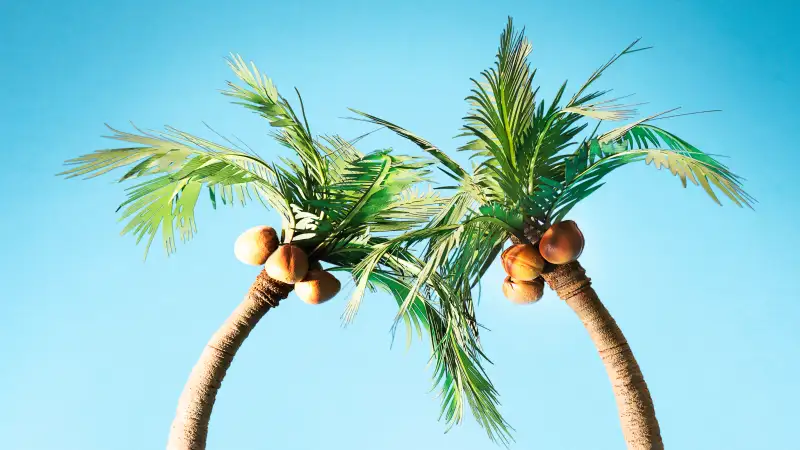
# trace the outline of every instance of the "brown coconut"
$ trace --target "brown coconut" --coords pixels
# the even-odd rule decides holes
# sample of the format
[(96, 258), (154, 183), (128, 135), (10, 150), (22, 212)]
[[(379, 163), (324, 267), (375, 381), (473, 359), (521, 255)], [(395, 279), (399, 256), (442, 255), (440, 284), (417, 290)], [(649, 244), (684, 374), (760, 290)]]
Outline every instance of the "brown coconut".
[(287, 244), (279, 247), (266, 261), (265, 268), (268, 276), (276, 280), (289, 284), (294, 284), (300, 281), (307, 275), (309, 266), (308, 258), (305, 252), (300, 248), (291, 244)]
[(544, 280), (540, 277), (530, 281), (522, 281), (514, 279), (510, 276), (505, 279), (502, 288), (503, 292), (507, 299), (516, 304), (529, 304), (534, 303), (542, 298), (544, 290)]
[(502, 253), (501, 260), (505, 272), (511, 277), (519, 281), (529, 281), (534, 279), (540, 275), (544, 267), (545, 262), (538, 250), (532, 244), (517, 244), (511, 246)]
[(263, 265), (271, 254), (277, 249), (279, 243), (276, 231), (272, 227), (266, 226), (256, 226), (245, 231), (239, 235), (234, 244), (234, 253), (237, 259), (243, 263), (250, 265)]
[(339, 291), (341, 287), (340, 281), (328, 271), (313, 269), (309, 270), (304, 280), (295, 284), (295, 291), (299, 298), (306, 303), (311, 304), (320, 304), (325, 302), (335, 296)]
[(584, 237), (577, 225), (574, 221), (568, 220), (553, 225), (544, 233), (539, 243), (539, 251), (544, 259), (553, 264), (565, 264), (577, 260), (583, 251), (585, 242)]

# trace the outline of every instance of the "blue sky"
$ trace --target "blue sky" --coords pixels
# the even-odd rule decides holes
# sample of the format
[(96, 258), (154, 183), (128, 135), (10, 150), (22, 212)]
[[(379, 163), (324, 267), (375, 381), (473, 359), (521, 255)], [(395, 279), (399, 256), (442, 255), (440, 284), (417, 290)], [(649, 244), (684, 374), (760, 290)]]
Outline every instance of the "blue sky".
[[(199, 235), (168, 259), (156, 244), (146, 264), (130, 236), (121, 239), (115, 211), (124, 190), (107, 177), (87, 182), (57, 179), (62, 160), (116, 144), (104, 138), (104, 123), (130, 131), (129, 120), (142, 127), (159, 129), (167, 124), (208, 137), (203, 120), (225, 135), (237, 135), (269, 159), (281, 151), (267, 136), (265, 123), (217, 93), (231, 76), (222, 59), (232, 50), (257, 63), (285, 93), (301, 89), (314, 131), (353, 137), (371, 128), (342, 118), (351, 106), (386, 117), (451, 150), (466, 106), (469, 79), (490, 65), (507, 15), (527, 28), (543, 94), (550, 95), (565, 78), (574, 86), (637, 36), (656, 48), (621, 61), (599, 83), (643, 102), (643, 114), (680, 106), (687, 110), (723, 109), (722, 113), (681, 118), (661, 123), (707, 152), (729, 156), (728, 164), (747, 179), (746, 188), (760, 201), (755, 212), (713, 204), (698, 188), (681, 189), (679, 180), (645, 165), (623, 169), (572, 215), (588, 239), (582, 260), (600, 295), (625, 332), (648, 380), (667, 446), (676, 449), (796, 449), (800, 300), (792, 284), (798, 271), (798, 185), (794, 165), (799, 46), (791, 2), (620, 2), (407, 2), (387, 7), (374, 2), (195, 2), (190, 8), (142, 0), (133, 2), (5, 2), (0, 8), (0, 121), (4, 143), (0, 325), (0, 447), (11, 450), (119, 450), (163, 447), (181, 387), (207, 339), (239, 301), (259, 269), (238, 264), (232, 253), (233, 240), (244, 228), (263, 223), (278, 225), (275, 215), (258, 207), (211, 210), (206, 203), (199, 210)], [(315, 308), (291, 299), (267, 316), (241, 350), (222, 388), (211, 422), (209, 449), (494, 449), (471, 418), (445, 436), (431, 388), (426, 343), (389, 348), (393, 303), (385, 296), (371, 297), (351, 328), (339, 326), (345, 296)], [(605, 372), (578, 319), (551, 292), (535, 307), (514, 307), (501, 296), (499, 263), (487, 273), (478, 315), (489, 329), (483, 342), (494, 363), (490, 370), (521, 449), (618, 449), (623, 447), (614, 401)], [(364, 140), (364, 149), (388, 147), (417, 152), (385, 131)]]

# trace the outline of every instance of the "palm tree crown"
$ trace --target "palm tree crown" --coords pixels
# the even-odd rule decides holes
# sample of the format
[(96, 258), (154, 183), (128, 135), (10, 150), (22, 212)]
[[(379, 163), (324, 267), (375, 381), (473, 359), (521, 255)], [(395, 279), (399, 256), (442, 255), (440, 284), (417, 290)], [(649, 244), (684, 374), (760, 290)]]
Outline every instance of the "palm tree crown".
[[(300, 113), (296, 112), (267, 77), (235, 55), (227, 63), (244, 85), (230, 84), (224, 94), (268, 120), (274, 130), (272, 136), (296, 156), (296, 160), (280, 156), (280, 163), (268, 162), (228, 140), (229, 147), (169, 127), (163, 132), (127, 133), (115, 130), (110, 138), (135, 144), (129, 147), (102, 150), (67, 161), (70, 168), (58, 175), (95, 177), (122, 167), (130, 167), (118, 181), (143, 180), (127, 189), (127, 198), (118, 209), (127, 223), (121, 232), (135, 234), (137, 243), (146, 238), (145, 255), (160, 229), (166, 254), (176, 251), (176, 233), (184, 241), (191, 239), (196, 229), (195, 208), (204, 189), (213, 205), (258, 202), (276, 211), (282, 220), (281, 241), (303, 248), (311, 261), (330, 264), (329, 270), (347, 272), (359, 281), (356, 290), (360, 299), (365, 290), (383, 289), (405, 307), (399, 316), (406, 325), (409, 344), (414, 330), (421, 336), (424, 327), (431, 339), (435, 383), (442, 388), (443, 412), (451, 425), (460, 421), (463, 413), (462, 391), (467, 390), (469, 399), (491, 423), (506, 424), (497, 410), (497, 394), (482, 367), (477, 342), (467, 328), (472, 322), (462, 309), (445, 310), (446, 303), (437, 300), (457, 298), (449, 285), (436, 276), (429, 276), (421, 291), (414, 283), (426, 265), (408, 247), (383, 254), (369, 273), (364, 273), (360, 262), (403, 232), (412, 232), (441, 213), (445, 200), (433, 191), (420, 191), (416, 186), (426, 181), (432, 161), (396, 154), (386, 149), (363, 154), (353, 145), (364, 136), (349, 141), (335, 135), (315, 137), (311, 134), (299, 92)], [(350, 321), (358, 304), (350, 304), (345, 316)]]
[[(602, 122), (629, 119), (635, 112), (631, 106), (618, 103), (619, 98), (601, 100), (609, 91), (586, 91), (620, 57), (645, 49), (635, 49), (636, 41), (594, 72), (572, 97), (562, 106), (567, 83), (562, 84), (552, 101), (537, 100), (538, 89), (533, 86), (534, 72), (527, 61), (532, 47), (521, 32), (515, 32), (511, 18), (501, 37), (495, 66), (482, 72), (467, 100), (472, 107), (460, 136), (470, 140), (457, 150), (471, 152), (472, 170), (468, 171), (430, 142), (397, 125), (361, 111), (353, 110), (367, 121), (385, 126), (418, 146), (438, 160), (441, 170), (456, 183), (453, 196), (425, 230), (406, 233), (372, 255), (379, 258), (408, 242), (429, 240), (423, 273), (427, 274), (448, 260), (452, 270), (450, 275), (471, 286), (475, 285), (509, 238), (524, 239), (526, 231), (541, 235), (551, 225), (564, 219), (571, 209), (602, 186), (604, 177), (619, 167), (639, 161), (668, 169), (686, 186), (687, 180), (702, 187), (714, 202), (721, 203), (711, 186), (716, 188), (736, 205), (752, 207), (754, 199), (742, 189), (741, 179), (715, 158), (651, 122), (667, 116), (672, 110), (652, 115), (598, 134)], [(426, 283), (425, 277), (415, 281), (420, 287)], [(590, 133), (584, 133), (593, 121), (595, 125)]]
[[(377, 246), (369, 257), (359, 264), (360, 281), (364, 283), (381, 258), (419, 242), (424, 242), (424, 266), (399, 311), (398, 320), (413, 301), (415, 292), (426, 287), (430, 278), (437, 278), (450, 285), (456, 297), (441, 301), (443, 312), (469, 321), (468, 326), (461, 326), (476, 343), (478, 329), (474, 321), (472, 292), (507, 240), (535, 242), (552, 224), (562, 221), (574, 206), (601, 187), (605, 176), (621, 166), (640, 161), (668, 169), (686, 186), (688, 181), (701, 186), (714, 202), (721, 203), (712, 186), (737, 205), (752, 207), (754, 199), (742, 190), (741, 179), (715, 158), (660, 127), (653, 125), (653, 121), (670, 117), (671, 110), (649, 116), (599, 133), (603, 123), (633, 119), (635, 105), (620, 104), (621, 98), (605, 98), (609, 91), (589, 91), (602, 74), (621, 57), (646, 49), (636, 48), (637, 40), (596, 70), (571, 97), (566, 98), (567, 82), (563, 83), (551, 101), (540, 100), (528, 58), (532, 50), (522, 31), (516, 32), (511, 17), (502, 35), (494, 66), (482, 72), (467, 99), (471, 107), (460, 136), (469, 140), (457, 150), (468, 152), (472, 161), (471, 170), (466, 169), (433, 144), (396, 124), (364, 112), (353, 110), (362, 120), (386, 127), (415, 144), (438, 161), (440, 168), (454, 183), (443, 188), (452, 190), (453, 195), (425, 229), (411, 231)], [(468, 399), (481, 423), (495, 436), (505, 437), (508, 428), (504, 422), (480, 415), (481, 402)], [(358, 291), (350, 304), (358, 305)], [(476, 357), (486, 358), (478, 349)], [(449, 408), (459, 408), (455, 400)]]

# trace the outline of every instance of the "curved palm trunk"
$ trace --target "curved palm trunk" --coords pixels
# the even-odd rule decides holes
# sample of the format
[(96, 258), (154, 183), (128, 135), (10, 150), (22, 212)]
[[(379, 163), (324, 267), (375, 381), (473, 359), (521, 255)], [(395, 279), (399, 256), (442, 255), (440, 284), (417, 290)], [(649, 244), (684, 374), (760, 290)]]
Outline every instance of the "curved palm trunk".
[(623, 432), (628, 448), (638, 450), (658, 450), (664, 448), (651, 396), (638, 364), (622, 332), (591, 286), (591, 282), (578, 262), (556, 266), (543, 274), (545, 281), (578, 316), (586, 328), (600, 355), (613, 387)]
[(177, 412), (172, 424), (167, 446), (167, 450), (205, 450), (209, 420), (218, 389), (236, 353), (253, 328), (268, 311), (278, 305), (279, 301), (287, 297), (293, 286), (285, 284), (270, 278), (263, 269), (250, 288), (243, 301), (210, 339), (191, 373), (178, 402)]

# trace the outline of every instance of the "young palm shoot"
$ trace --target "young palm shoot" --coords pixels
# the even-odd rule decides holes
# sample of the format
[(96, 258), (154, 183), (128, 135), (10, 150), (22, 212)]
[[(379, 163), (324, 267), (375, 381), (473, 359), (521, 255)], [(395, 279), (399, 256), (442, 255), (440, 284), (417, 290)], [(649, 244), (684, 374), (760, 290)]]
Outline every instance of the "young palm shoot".
[[(670, 170), (686, 188), (687, 180), (702, 187), (715, 202), (720, 203), (713, 186), (737, 205), (750, 207), (755, 200), (743, 191), (740, 179), (718, 160), (651, 122), (669, 112), (656, 114), (598, 134), (601, 123), (630, 119), (636, 111), (614, 99), (600, 100), (608, 91), (586, 91), (620, 57), (639, 51), (633, 43), (596, 71), (564, 104), (565, 82), (549, 104), (536, 100), (538, 89), (533, 87), (534, 72), (527, 61), (532, 48), (521, 32), (515, 32), (511, 18), (502, 35), (495, 66), (483, 72), (467, 99), (472, 107), (461, 134), (471, 140), (458, 150), (471, 152), (474, 163), (469, 172), (433, 144), (405, 129), (374, 116), (353, 110), (367, 121), (387, 127), (438, 159), (443, 172), (456, 182), (454, 199), (423, 234), (412, 232), (394, 240), (394, 248), (403, 248), (403, 242), (429, 239), (425, 266), (415, 284), (421, 286), (437, 267), (445, 267), (449, 273), (440, 275), (461, 288), (462, 302), (473, 302), (468, 289), (475, 286), (509, 239), (513, 245), (499, 258), (508, 276), (501, 289), (513, 303), (530, 304), (541, 298), (545, 282), (577, 315), (589, 333), (606, 368), (613, 387), (625, 441), (629, 449), (663, 449), (663, 444), (653, 402), (638, 364), (624, 335), (597, 295), (578, 260), (584, 248), (584, 237), (576, 222), (564, 219), (573, 207), (601, 187), (604, 177), (621, 166), (640, 161)], [(374, 257), (392, 250), (377, 248)], [(585, 133), (590, 122), (595, 122), (592, 133)]]
[[(175, 251), (176, 231), (185, 242), (196, 232), (195, 207), (204, 189), (212, 204), (257, 201), (277, 212), (281, 220), (280, 233), (267, 224), (247, 229), (233, 242), (233, 255), (243, 263), (263, 267), (244, 299), (206, 345), (182, 392), (167, 444), (168, 450), (204, 450), (208, 426), (217, 391), (238, 349), (262, 317), (294, 290), (305, 303), (320, 304), (337, 295), (342, 285), (332, 272), (340, 271), (361, 279), (357, 264), (395, 235), (418, 228), (441, 210), (442, 201), (436, 194), (416, 191), (415, 186), (426, 179), (430, 162), (381, 150), (363, 154), (353, 144), (337, 136), (312, 137), (302, 106), (299, 117), (287, 100), (279, 94), (270, 80), (235, 56), (228, 63), (245, 86), (229, 83), (228, 96), (267, 119), (274, 130), (273, 138), (292, 151), (296, 159), (280, 158), (280, 163), (267, 162), (250, 151), (225, 146), (170, 128), (163, 132), (130, 134), (118, 131), (110, 138), (134, 144), (123, 148), (102, 150), (67, 161), (71, 167), (60, 175), (95, 177), (118, 168), (129, 167), (119, 181), (141, 180), (127, 190), (127, 199), (119, 208), (128, 222), (122, 233), (133, 233), (139, 241), (146, 238), (145, 256), (159, 229), (168, 256)], [(409, 333), (426, 327), (433, 342), (438, 379), (456, 377), (476, 356), (476, 342), (460, 338), (463, 320), (457, 313), (441, 311), (440, 306), (417, 291), (401, 315)], [(424, 264), (409, 251), (399, 251), (381, 257), (376, 268), (365, 279), (366, 290), (385, 289), (402, 305)], [(494, 389), (482, 371), (471, 371), (467, 380), (489, 400), (479, 407), (496, 414)], [(447, 285), (431, 276), (425, 286), (451, 298)], [(458, 352), (462, 357), (458, 363), (442, 348)]]

